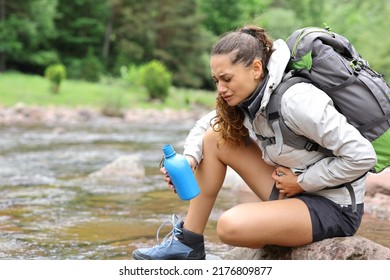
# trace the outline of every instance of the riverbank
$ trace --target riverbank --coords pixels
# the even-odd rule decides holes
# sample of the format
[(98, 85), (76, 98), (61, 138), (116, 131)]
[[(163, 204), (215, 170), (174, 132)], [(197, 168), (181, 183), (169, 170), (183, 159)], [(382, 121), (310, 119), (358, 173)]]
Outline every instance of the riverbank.
[(206, 109), (200, 107), (190, 111), (186, 110), (164, 109), (160, 110), (156, 109), (131, 109), (123, 110), (122, 117), (109, 117), (104, 115), (100, 110), (86, 107), (71, 108), (51, 106), (47, 107), (31, 106), (27, 106), (22, 103), (20, 103), (12, 107), (0, 107), (0, 125), (6, 126), (19, 125), (32, 125), (43, 124), (52, 126), (61, 125), (83, 123), (97, 120), (98, 119), (113, 122), (141, 122), (146, 124), (149, 123), (165, 123), (173, 121), (189, 121), (193, 120), (194, 121), (209, 111)]

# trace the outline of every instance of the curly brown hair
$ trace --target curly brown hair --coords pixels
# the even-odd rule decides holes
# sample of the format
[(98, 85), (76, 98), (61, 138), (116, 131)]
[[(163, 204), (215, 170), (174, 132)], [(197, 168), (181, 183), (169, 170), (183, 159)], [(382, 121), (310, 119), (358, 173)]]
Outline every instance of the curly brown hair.
[[(211, 55), (231, 54), (232, 64), (242, 63), (247, 67), (251, 65), (256, 58), (262, 61), (264, 76), (267, 72), (267, 65), (270, 57), (273, 51), (272, 46), (273, 45), (272, 40), (267, 34), (264, 29), (256, 26), (246, 26), (235, 31), (229, 32), (223, 35), (217, 43), (212, 47)], [(247, 129), (244, 125), (244, 120), (245, 116), (241, 109), (236, 106), (230, 106), (219, 94), (216, 99), (216, 110), (217, 114), (213, 121), (212, 128), (213, 126), (214, 131), (219, 132), (222, 140), (229, 144), (238, 145), (248, 137), (249, 133)]]

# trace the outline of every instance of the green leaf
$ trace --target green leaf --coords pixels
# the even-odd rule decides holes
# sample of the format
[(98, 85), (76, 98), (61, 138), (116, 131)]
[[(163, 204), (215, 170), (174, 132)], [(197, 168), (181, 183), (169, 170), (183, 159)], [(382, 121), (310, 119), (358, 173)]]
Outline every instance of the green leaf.
[(289, 67), (292, 69), (296, 70), (300, 70), (304, 69), (311, 70), (312, 66), (312, 53), (310, 50), (310, 52), (303, 56), (301, 60), (292, 62), (290, 62)]

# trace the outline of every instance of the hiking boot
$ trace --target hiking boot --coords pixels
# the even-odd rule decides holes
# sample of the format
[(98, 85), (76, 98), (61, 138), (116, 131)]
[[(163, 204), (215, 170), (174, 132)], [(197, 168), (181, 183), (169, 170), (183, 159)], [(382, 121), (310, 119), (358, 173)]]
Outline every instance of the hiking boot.
[(171, 223), (173, 228), (165, 237), (161, 243), (149, 248), (144, 248), (136, 249), (132, 254), (134, 259), (139, 260), (204, 260), (205, 256), (204, 239), (203, 235), (197, 234), (183, 228), (184, 222), (178, 219), (176, 215), (172, 215), (172, 220), (164, 222), (159, 228), (157, 232), (157, 243), (159, 240), (159, 233), (162, 227), (168, 223)]

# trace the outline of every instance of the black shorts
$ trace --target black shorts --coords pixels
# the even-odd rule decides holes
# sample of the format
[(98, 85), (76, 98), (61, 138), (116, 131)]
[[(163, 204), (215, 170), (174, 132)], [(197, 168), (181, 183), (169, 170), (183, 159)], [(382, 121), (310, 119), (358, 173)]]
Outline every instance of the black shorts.
[(313, 241), (319, 241), (328, 238), (350, 236), (354, 235), (358, 229), (360, 225), (364, 211), (364, 204), (357, 204), (357, 212), (352, 212), (352, 206), (341, 206), (330, 200), (324, 197), (316, 195), (301, 194), (293, 197), (303, 201), (308, 207), (310, 213), (312, 224)]

